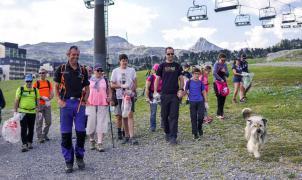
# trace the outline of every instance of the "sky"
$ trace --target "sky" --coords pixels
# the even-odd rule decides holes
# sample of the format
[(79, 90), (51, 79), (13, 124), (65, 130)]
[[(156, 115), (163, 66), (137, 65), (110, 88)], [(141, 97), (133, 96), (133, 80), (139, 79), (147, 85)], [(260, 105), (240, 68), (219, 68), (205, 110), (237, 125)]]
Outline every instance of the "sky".
[[(124, 38), (134, 45), (155, 46), (160, 46), (162, 47), (171, 46), (175, 48), (188, 49), (195, 44), (200, 37), (204, 37), (209, 41), (223, 48), (234, 50), (244, 48), (264, 48), (276, 44), (282, 39), (302, 38), (302, 28), (296, 29), (282, 29), (280, 26), (283, 13), (289, 12), (289, 8), (287, 4), (291, 4), (291, 10), (302, 20), (302, 0), (271, 0), (271, 6), (275, 7), (278, 14), (276, 19), (274, 20), (275, 28), (267, 29), (262, 28), (261, 23), (258, 19), (259, 9), (268, 6), (268, 0), (239, 0), (241, 5), (241, 13), (247, 14), (251, 15), (251, 26), (241, 27), (234, 26), (234, 19), (239, 13), (239, 9), (228, 11), (218, 13), (214, 12), (215, 4), (215, 0), (196, 0), (197, 4), (202, 4), (207, 6), (209, 19), (205, 21), (189, 22), (186, 17), (187, 11), (189, 7), (193, 6), (193, 0), (114, 0), (115, 5), (109, 7), (109, 36), (119, 36)], [(35, 44), (41, 42), (74, 42), (82, 40), (89, 40), (93, 39), (94, 10), (85, 8), (83, 0), (0, 0), (0, 42), (12, 42), (20, 45), (29, 44)]]

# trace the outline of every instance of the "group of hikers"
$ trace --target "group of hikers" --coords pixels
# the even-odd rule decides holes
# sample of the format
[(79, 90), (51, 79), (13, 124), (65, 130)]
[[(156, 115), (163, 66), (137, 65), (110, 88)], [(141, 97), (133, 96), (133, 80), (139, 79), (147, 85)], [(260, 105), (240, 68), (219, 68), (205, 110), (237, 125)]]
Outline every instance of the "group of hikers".
[[(54, 86), (46, 78), (47, 72), (44, 68), (39, 71), (40, 79), (34, 82), (31, 73), (25, 76), (25, 85), (17, 88), (14, 109), (14, 115), (21, 115), (21, 134), (22, 144), (21, 151), (25, 152), (33, 148), (33, 140), (35, 123), (38, 142), (43, 143), (50, 140), (48, 134), (52, 119), (51, 114), (51, 100), (55, 97), (60, 108), (61, 151), (66, 163), (65, 172), (72, 173), (75, 160), (79, 169), (85, 169), (84, 154), (84, 147), (86, 135), (88, 136), (90, 149), (104, 152), (103, 140), (108, 128), (110, 116), (110, 106), (114, 107), (117, 131), (117, 140), (123, 140), (122, 144), (138, 145), (139, 141), (135, 138), (134, 123), (134, 115), (137, 92), (137, 79), (135, 69), (128, 66), (128, 58), (126, 54), (119, 55), (119, 66), (113, 70), (109, 81), (101, 66), (95, 65), (91, 71), (78, 63), (80, 52), (78, 46), (71, 46), (66, 53), (68, 60), (67, 64), (63, 64), (54, 72)], [(184, 71), (180, 64), (174, 61), (174, 51), (173, 47), (166, 47), (165, 52), (165, 62), (153, 65), (153, 73), (146, 78), (145, 97), (150, 106), (150, 132), (156, 131), (157, 107), (161, 107), (160, 124), (164, 131), (165, 139), (171, 145), (177, 145), (179, 108), (185, 96), (189, 105), (193, 138), (198, 140), (203, 134), (203, 123), (209, 123), (214, 119), (208, 115), (208, 102), (209, 84), (208, 77), (213, 69), (208, 65), (201, 68), (193, 67), (190, 73), (190, 66), (185, 66)], [(226, 96), (220, 86), (221, 83), (226, 83), (229, 73), (226, 63), (226, 55), (220, 52), (218, 59), (213, 68), (214, 88), (217, 99), (217, 118), (224, 120), (224, 107)], [(246, 89), (242, 87), (242, 72), (248, 72), (248, 65), (244, 54), (232, 64), (234, 89), (233, 103), (237, 103), (236, 96), (240, 89), (240, 102), (246, 102)], [(5, 105), (5, 101), (0, 90), (0, 114)], [(72, 130), (74, 123), (76, 134), (76, 142), (74, 147), (72, 141)]]

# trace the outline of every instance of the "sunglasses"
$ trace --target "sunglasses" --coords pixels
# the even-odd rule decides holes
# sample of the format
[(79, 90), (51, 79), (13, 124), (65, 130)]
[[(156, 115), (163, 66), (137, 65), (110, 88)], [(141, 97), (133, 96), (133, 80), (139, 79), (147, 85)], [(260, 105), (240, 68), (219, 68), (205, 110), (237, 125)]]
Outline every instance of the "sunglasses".
[(32, 83), (32, 81), (26, 81), (26, 83)]
[(175, 54), (173, 53), (168, 53), (165, 55), (172, 56)]
[(41, 72), (38, 74), (47, 74), (45, 72)]

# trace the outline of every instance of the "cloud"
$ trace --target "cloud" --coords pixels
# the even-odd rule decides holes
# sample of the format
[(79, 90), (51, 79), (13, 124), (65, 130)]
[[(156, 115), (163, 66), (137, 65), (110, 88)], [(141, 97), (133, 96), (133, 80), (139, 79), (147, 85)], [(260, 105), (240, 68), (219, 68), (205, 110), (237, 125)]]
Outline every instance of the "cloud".
[(152, 24), (154, 20), (155, 20), (159, 17), (158, 13), (154, 10), (149, 8), (132, 3), (127, 3), (123, 1), (118, 1), (114, 6), (110, 7), (109, 8), (109, 18), (110, 34), (123, 34), (127, 33), (133, 35), (143, 34), (144, 33), (151, 28), (152, 28)]
[(176, 48), (180, 48), (187, 49), (191, 46), (193, 46), (193, 43), (197, 41), (200, 37), (203, 37), (207, 39), (210, 39), (212, 36), (218, 30), (215, 28), (206, 28), (191, 26), (185, 26), (180, 29), (175, 29), (177, 28), (171, 29), (162, 30), (162, 35), (165, 42), (167, 44), (173, 45)]

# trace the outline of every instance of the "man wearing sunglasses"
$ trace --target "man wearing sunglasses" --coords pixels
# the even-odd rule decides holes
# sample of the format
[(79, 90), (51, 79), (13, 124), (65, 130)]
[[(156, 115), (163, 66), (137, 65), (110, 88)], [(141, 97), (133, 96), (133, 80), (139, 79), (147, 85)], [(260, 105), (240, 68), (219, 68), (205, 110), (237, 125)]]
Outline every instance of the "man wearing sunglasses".
[[(84, 148), (86, 133), (86, 129), (85, 102), (86, 104), (89, 94), (89, 88), (88, 73), (86, 68), (78, 63), (80, 52), (79, 48), (76, 46), (71, 46), (66, 54), (68, 59), (67, 63), (60, 66), (56, 71), (54, 76), (56, 95), (60, 109), (60, 128), (62, 137), (62, 141), (61, 145), (62, 153), (65, 159), (66, 166), (65, 170), (67, 174), (73, 172), (74, 155), (76, 158), (76, 162), (80, 170), (85, 169), (84, 156), (85, 149)], [(72, 144), (72, 128), (74, 123), (77, 138), (75, 148)]]
[(183, 86), (184, 88), (184, 81), (182, 73), (183, 70), (179, 63), (174, 62), (174, 49), (171, 47), (167, 47), (165, 51), (166, 53), (166, 61), (160, 65), (156, 74), (157, 76), (155, 81), (154, 90), (154, 97), (158, 96), (158, 87), (160, 80), (162, 80), (161, 99), (161, 114), (164, 126), (165, 137), (166, 141), (173, 145), (177, 144), (178, 123), (179, 111), (179, 106), (180, 100), (183, 95), (184, 91)]
[[(54, 95), (53, 93), (53, 89), (51, 83), (46, 79), (47, 71), (44, 69), (39, 70), (40, 80), (37, 80), (33, 85), (33, 87), (37, 88), (39, 91), (41, 98), (40, 96), (39, 107), (39, 114), (36, 123), (36, 131), (39, 144), (40, 143), (44, 143), (44, 141), (49, 141), (48, 134), (51, 123), (51, 102), (50, 102)], [(45, 119), (45, 125), (43, 130), (43, 119)]]

